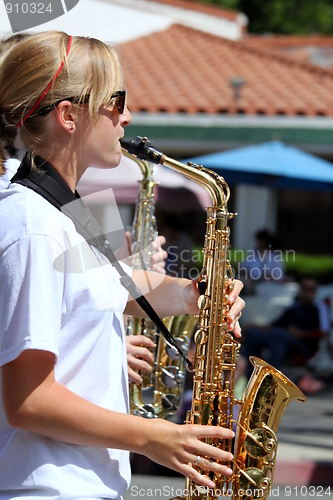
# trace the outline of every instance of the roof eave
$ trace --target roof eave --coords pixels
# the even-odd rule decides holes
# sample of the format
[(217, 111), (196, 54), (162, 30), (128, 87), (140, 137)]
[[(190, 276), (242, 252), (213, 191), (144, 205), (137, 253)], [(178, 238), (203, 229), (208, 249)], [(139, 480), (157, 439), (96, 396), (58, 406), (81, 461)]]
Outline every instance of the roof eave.
[(255, 143), (259, 143), (272, 140), (279, 140), (314, 154), (320, 155), (326, 158), (333, 158), (333, 117), (307, 117), (240, 115), (169, 114), (165, 113), (133, 113), (132, 118), (132, 124), (126, 131), (126, 137), (138, 135), (147, 137), (155, 142), (156, 147), (161, 148), (168, 154), (172, 153), (184, 157), (216, 151), (229, 149)]

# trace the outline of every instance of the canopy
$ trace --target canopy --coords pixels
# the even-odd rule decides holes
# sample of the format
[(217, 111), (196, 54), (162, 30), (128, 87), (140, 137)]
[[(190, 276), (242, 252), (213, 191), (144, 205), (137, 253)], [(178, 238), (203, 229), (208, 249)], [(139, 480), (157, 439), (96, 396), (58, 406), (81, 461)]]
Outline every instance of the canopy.
[(266, 143), (247, 147), (190, 158), (189, 161), (202, 165), (224, 176), (227, 182), (231, 184), (240, 183), (247, 183), (282, 188), (324, 190), (333, 190), (333, 164), (315, 156), (304, 152), (296, 148), (288, 146), (278, 141), (271, 141)]

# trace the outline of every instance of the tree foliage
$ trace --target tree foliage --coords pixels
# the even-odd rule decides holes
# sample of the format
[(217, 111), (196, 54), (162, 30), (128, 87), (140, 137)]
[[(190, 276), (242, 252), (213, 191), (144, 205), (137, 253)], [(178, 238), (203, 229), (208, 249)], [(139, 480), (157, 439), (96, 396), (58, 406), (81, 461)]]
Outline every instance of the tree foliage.
[(201, 0), (201, 3), (212, 4), (234, 9), (244, 13), (249, 18), (248, 32), (253, 33), (272, 33), (289, 35), (294, 34), (333, 34), (333, 0), (232, 0)]

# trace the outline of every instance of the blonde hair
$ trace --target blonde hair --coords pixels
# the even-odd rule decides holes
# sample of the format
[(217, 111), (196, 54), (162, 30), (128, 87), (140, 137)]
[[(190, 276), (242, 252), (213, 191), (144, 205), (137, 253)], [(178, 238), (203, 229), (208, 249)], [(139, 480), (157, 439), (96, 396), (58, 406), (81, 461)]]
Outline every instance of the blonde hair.
[[(110, 103), (112, 94), (116, 91), (124, 88), (124, 78), (117, 54), (114, 50), (97, 39), (77, 36), (73, 37), (72, 44), (67, 58), (65, 57), (70, 37), (65, 33), (57, 31), (50, 31), (29, 36), (18, 42), (0, 58), (0, 138), (4, 135), (1, 130), (8, 128), (16, 131), (16, 126), (30, 111), (55, 76), (61, 64), (65, 60), (63, 68), (50, 89), (36, 109), (19, 128), (19, 139), (24, 149), (34, 154), (34, 146), (42, 142), (45, 136), (45, 116), (39, 116), (38, 111), (62, 99), (76, 97), (79, 104), (84, 102), (85, 97), (89, 94), (89, 114), (92, 122), (97, 119), (98, 108), (103, 105)], [(4, 158), (0, 158), (0, 167), (3, 163)]]
[(1, 39), (0, 42), (0, 53), (3, 53), (9, 50), (9, 49), (20, 41), (28, 37), (30, 33), (18, 33), (11, 35), (9, 37)]

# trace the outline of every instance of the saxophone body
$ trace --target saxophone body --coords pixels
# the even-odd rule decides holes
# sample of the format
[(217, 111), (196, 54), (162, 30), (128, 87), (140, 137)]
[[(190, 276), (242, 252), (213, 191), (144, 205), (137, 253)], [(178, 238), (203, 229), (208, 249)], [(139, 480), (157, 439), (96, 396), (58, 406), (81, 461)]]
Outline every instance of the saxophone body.
[[(152, 352), (155, 361), (152, 373), (141, 373), (142, 381), (140, 385), (130, 383), (129, 387), (130, 407), (131, 413), (147, 418), (170, 418), (178, 409), (182, 399), (186, 369), (186, 362), (177, 352), (163, 337), (150, 319), (140, 319), (127, 316), (125, 328), (127, 335), (145, 335), (153, 341), (154, 345)], [(154, 188), (156, 184), (153, 179), (153, 167), (150, 162), (137, 159), (123, 150), (123, 154), (136, 162), (142, 171), (142, 178), (136, 203), (132, 231), (132, 269), (140, 269), (151, 270), (153, 253), (151, 249), (151, 244), (158, 235), (155, 215), (154, 196)], [(190, 314), (165, 318), (163, 320), (168, 329), (184, 353), (188, 351), (191, 337), (197, 323), (197, 318)]]
[[(237, 358), (240, 345), (234, 338), (229, 327), (228, 316), (229, 312), (228, 297), (233, 287), (233, 272), (228, 259), (229, 247), (229, 230), (228, 221), (235, 215), (228, 212), (227, 204), (230, 192), (225, 180), (214, 172), (193, 164), (186, 165), (168, 157), (151, 146), (145, 138), (138, 137), (131, 141), (125, 141), (125, 147), (139, 156), (164, 165), (179, 172), (205, 188), (211, 196), (212, 206), (207, 209), (207, 223), (204, 247), (203, 267), (198, 280), (200, 295), (198, 328), (194, 335), (196, 351), (193, 367), (193, 384), (192, 405), (187, 414), (186, 422), (191, 424), (220, 426), (231, 429), (236, 425), (235, 443), (229, 440), (204, 439), (207, 443), (234, 454), (233, 462), (223, 462), (233, 470), (233, 476), (226, 477), (210, 472), (210, 478), (215, 484), (215, 490), (196, 485), (191, 479), (186, 479), (184, 495), (173, 500), (204, 500), (229, 495), (233, 500), (263, 498), (268, 497), (272, 484), (277, 448), (277, 430), (284, 410), (294, 398), (303, 403), (306, 399), (302, 392), (282, 373), (258, 358), (251, 358), (254, 369), (241, 400), (234, 398), (234, 376)], [(234, 410), (237, 404), (239, 412), (237, 420), (234, 419)], [(197, 467), (203, 475), (207, 472)]]

